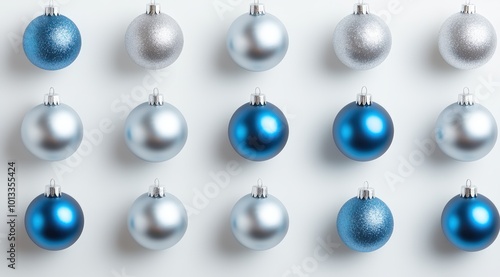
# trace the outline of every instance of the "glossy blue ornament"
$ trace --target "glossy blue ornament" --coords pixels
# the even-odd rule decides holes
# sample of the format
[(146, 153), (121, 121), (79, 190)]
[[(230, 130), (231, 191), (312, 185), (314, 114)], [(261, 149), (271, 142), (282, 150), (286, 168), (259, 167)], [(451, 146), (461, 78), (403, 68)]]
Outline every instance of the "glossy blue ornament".
[(84, 225), (84, 217), (82, 209), (76, 200), (67, 194), (61, 194), (59, 186), (55, 186), (53, 183), (47, 187), (46, 193), (35, 198), (30, 204), (25, 215), (25, 227), (28, 235), (33, 242), (40, 247), (47, 250), (61, 250), (67, 248), (75, 243), (81, 235)]
[(381, 106), (371, 101), (371, 95), (364, 93), (358, 95), (357, 101), (347, 105), (339, 112), (334, 121), (333, 128), (333, 137), (336, 145), (341, 152), (347, 157), (353, 160), (360, 161), (370, 161), (379, 157), (385, 153), (391, 145), (394, 134), (394, 128), (392, 120), (387, 111)]
[(355, 197), (347, 201), (340, 210), (337, 219), (337, 230), (341, 239), (346, 246), (355, 251), (362, 252), (369, 252), (377, 250), (387, 243), (393, 233), (394, 222), (392, 214), (388, 206), (382, 200), (373, 197), (374, 189), (366, 187), (360, 189), (358, 197)]
[(288, 123), (284, 115), (279, 108), (265, 100), (265, 96), (259, 91), (251, 95), (251, 102), (242, 106), (236, 110), (229, 122), (228, 133), (229, 139), (232, 146), (237, 153), (246, 159), (254, 161), (262, 161), (270, 159), (280, 153), (285, 146), (288, 138), (289, 132)]
[(500, 227), (500, 222), (499, 213), (496, 207), (487, 197), (477, 194), (477, 189), (469, 185), (462, 188), (462, 193), (451, 199), (444, 208), (441, 219), (441, 224), (444, 235), (453, 245), (459, 249), (470, 252), (483, 250), (492, 244), (498, 235)]
[(58, 70), (69, 66), (77, 57), (81, 48), (81, 35), (76, 25), (68, 18), (58, 13), (57, 7), (50, 6), (46, 7), (45, 14), (32, 20), (24, 32), (23, 43), (24, 52), (31, 63), (42, 69), (49, 70)]

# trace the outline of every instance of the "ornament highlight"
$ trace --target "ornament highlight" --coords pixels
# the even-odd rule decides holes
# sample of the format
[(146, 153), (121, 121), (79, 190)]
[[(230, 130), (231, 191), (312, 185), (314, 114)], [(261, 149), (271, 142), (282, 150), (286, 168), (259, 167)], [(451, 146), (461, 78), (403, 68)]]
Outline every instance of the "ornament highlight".
[(63, 160), (69, 157), (77, 150), (81, 143), (83, 138), (83, 125), (79, 116), (70, 106), (60, 103), (59, 96), (54, 93), (54, 89), (51, 88), (49, 94), (45, 95), (44, 103), (35, 107), (25, 114), (21, 127), (21, 137), (24, 145), (31, 153), (42, 160), (53, 161), (58, 161)]
[(23, 37), (23, 49), (29, 61), (34, 65), (42, 69), (49, 70), (58, 70), (69, 66), (77, 57), (81, 49), (81, 36), (78, 28), (72, 20), (60, 14), (58, 8), (53, 5), (51, 0), (50, 5), (45, 8), (45, 14), (37, 17), (30, 22), (25, 31)]
[(228, 130), (228, 134), (230, 142), (235, 151), (244, 158), (253, 161), (262, 161), (270, 159), (279, 154), (285, 146), (288, 139), (289, 131), (288, 123), (285, 116), (279, 108), (268, 102), (266, 102), (265, 95), (261, 93), (260, 89), (256, 88), (255, 93), (251, 95), (251, 100), (249, 104), (245, 104), (236, 110), (230, 120)]
[(149, 96), (149, 101), (139, 105), (131, 111), (126, 120), (124, 134), (126, 143), (131, 152), (141, 159), (150, 162), (162, 162), (170, 159), (177, 155), (182, 149), (186, 143), (188, 132), (187, 124), (185, 119), (181, 112), (174, 106), (163, 101), (163, 95), (159, 94), (158, 88), (154, 88), (154, 93)]
[(67, 248), (74, 244), (80, 236), (84, 227), (84, 214), (78, 202), (68, 194), (62, 194), (60, 186), (55, 185), (55, 181), (52, 179), (50, 185), (46, 186), (45, 194), (40, 195), (33, 200), (28, 207), (25, 216), (25, 227), (28, 235), (35, 244), (44, 249), (53, 251), (60, 250)]
[(165, 192), (165, 188), (160, 186), (157, 178), (154, 186), (150, 187), (149, 192), (142, 195), (136, 199), (131, 208), (128, 215), (128, 228), (129, 232), (136, 242), (146, 248), (153, 250), (163, 250), (171, 247), (178, 243), (182, 238), (187, 230), (188, 220), (187, 212), (184, 206), (180, 200), (171, 194)]
[(371, 161), (383, 155), (388, 149), (392, 142), (394, 134), (394, 128), (392, 119), (386, 110), (381, 106), (371, 101), (371, 95), (367, 93), (366, 87), (362, 87), (362, 91), (357, 97), (357, 101), (346, 105), (337, 115), (334, 121), (332, 130), (334, 141), (339, 150), (347, 157), (356, 161)]
[(247, 248), (258, 251), (267, 250), (276, 246), (283, 240), (287, 233), (289, 225), (289, 218), (288, 213), (284, 205), (276, 198), (268, 194), (267, 187), (262, 186), (262, 182), (259, 178), (258, 186), (254, 186), (251, 193), (241, 198), (234, 206), (232, 210), (230, 219), (232, 232), (237, 241), (242, 245)]
[(173, 18), (166, 14), (160, 12), (160, 5), (152, 1), (147, 7), (146, 13), (139, 16), (134, 19), (129, 26), (126, 32), (125, 39), (125, 46), (130, 57), (135, 63), (144, 68), (152, 70), (162, 69), (174, 63), (178, 58), (182, 51), (184, 43), (184, 39), (182, 31), (179, 25)]
[(337, 221), (337, 230), (340, 237), (344, 244), (352, 250), (360, 252), (371, 252), (380, 248), (386, 244), (390, 238), (392, 234), (394, 226), (394, 220), (390, 209), (383, 201), (374, 197), (374, 189), (369, 187), (367, 182), (366, 187), (360, 188), (357, 196), (347, 201), (341, 208), (338, 214)]
[(282, 61), (287, 52), (289, 41), (287, 30), (281, 21), (273, 15), (265, 12), (265, 6), (257, 0), (250, 5), (250, 13), (242, 15), (235, 20), (230, 27), (227, 33), (226, 44), (229, 54), (235, 63), (246, 70), (253, 71), (265, 71), (274, 67)]
[(465, 88), (463, 94), (458, 95), (458, 103), (450, 105), (442, 111), (437, 120), (435, 128), (435, 136), (438, 147), (448, 156), (456, 160), (469, 162), (481, 159), (489, 153), (495, 145), (498, 131), (496, 122), (490, 111), (483, 106), (474, 102), (474, 95), (469, 93), (468, 88)]
[(341, 62), (349, 68), (357, 70), (366, 70), (371, 69), (381, 64), (388, 57), (392, 44), (392, 36), (389, 28), (385, 22), (379, 17), (369, 12), (369, 4), (359, 3), (354, 6), (354, 13), (345, 17), (344, 19), (340, 21), (334, 31), (333, 40), (334, 51)]
[(477, 193), (477, 188), (471, 185), (471, 181), (467, 180), (466, 186), (462, 187), (461, 194), (451, 199), (446, 205), (442, 213), (441, 220), (441, 224), (443, 232), (448, 241), (458, 249), (471, 252), (483, 250), (492, 244), (498, 235), (500, 228), (500, 219), (498, 210), (492, 202), (486, 197)]
[(484, 65), (491, 59), (495, 52), (497, 43), (497, 39), (496, 32), (492, 24), (484, 17), (476, 13), (476, 6), (471, 4), (469, 3), (462, 6), (461, 12), (453, 15), (446, 20), (443, 24), (440, 31), (438, 44), (440, 53), (445, 61), (452, 66), (458, 69), (468, 70), (477, 68)]

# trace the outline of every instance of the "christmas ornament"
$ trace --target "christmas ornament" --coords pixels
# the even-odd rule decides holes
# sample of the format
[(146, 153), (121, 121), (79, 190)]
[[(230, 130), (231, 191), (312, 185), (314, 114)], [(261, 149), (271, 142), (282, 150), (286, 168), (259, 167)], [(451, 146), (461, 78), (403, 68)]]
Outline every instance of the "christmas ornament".
[(484, 249), (493, 243), (499, 233), (500, 223), (499, 212), (493, 203), (487, 197), (477, 194), (477, 188), (472, 185), (469, 179), (462, 189), (461, 194), (451, 199), (444, 208), (441, 218), (441, 225), (445, 236), (456, 248), (466, 251), (479, 251)]
[(226, 43), (229, 54), (235, 63), (247, 70), (252, 71), (265, 71), (271, 69), (281, 62), (287, 52), (289, 40), (287, 30), (281, 21), (274, 16), (265, 12), (265, 6), (257, 0), (250, 5), (250, 13), (242, 15), (235, 20), (230, 27), (227, 33)]
[(497, 39), (495, 30), (492, 24), (484, 17), (476, 13), (476, 6), (469, 3), (462, 6), (461, 12), (453, 15), (446, 20), (442, 26), (439, 35), (439, 50), (444, 60), (453, 67), (460, 69), (472, 69), (477, 68), (487, 63), (492, 57), (496, 49)]
[(442, 151), (451, 158), (461, 161), (474, 161), (480, 159), (488, 154), (494, 146), (497, 138), (497, 124), (492, 114), (483, 106), (474, 102), (474, 95), (469, 93), (466, 87), (463, 94), (459, 95), (457, 103), (450, 105), (442, 111), (437, 120), (435, 128), (435, 136), (437, 144)]
[(186, 143), (188, 133), (187, 124), (183, 116), (179, 110), (170, 104), (163, 102), (163, 95), (159, 94), (158, 89), (154, 88), (154, 93), (149, 96), (149, 103), (146, 102), (133, 109), (128, 116), (125, 123), (125, 140), (130, 151), (143, 160), (150, 162), (162, 162), (170, 159), (178, 154)]
[(249, 104), (245, 104), (236, 110), (229, 122), (228, 132), (230, 143), (237, 153), (246, 159), (254, 161), (262, 161), (270, 159), (277, 155), (285, 146), (288, 138), (289, 130), (288, 123), (284, 115), (278, 107), (266, 101), (265, 95), (261, 93), (258, 87), (253, 95), (251, 95), (251, 100)]
[(143, 247), (153, 250), (163, 250), (171, 247), (178, 243), (184, 235), (186, 231), (188, 223), (188, 218), (186, 210), (180, 200), (171, 194), (165, 192), (165, 187), (160, 187), (158, 179), (155, 179), (155, 185), (150, 187), (149, 192), (142, 195), (136, 199), (131, 208), (128, 215), (128, 229), (132, 237)]
[(259, 178), (258, 185), (252, 188), (252, 193), (241, 198), (234, 206), (232, 210), (230, 219), (232, 232), (237, 241), (244, 246), (253, 250), (266, 250), (274, 247), (280, 243), (286, 235), (289, 227), (289, 218), (288, 213), (284, 205), (276, 198), (268, 194), (267, 187), (262, 187), (262, 182)]
[(388, 206), (381, 200), (374, 197), (374, 189), (370, 188), (367, 183), (366, 187), (359, 189), (358, 196), (347, 201), (340, 210), (337, 219), (337, 228), (339, 236), (345, 245), (351, 249), (360, 252), (370, 252), (378, 249), (385, 245), (392, 235), (394, 224), (392, 213)]
[(354, 13), (345, 17), (335, 28), (333, 42), (335, 52), (340, 61), (349, 68), (357, 70), (364, 70), (371, 69), (381, 64), (387, 57), (391, 49), (392, 42), (392, 38), (390, 30), (386, 23), (379, 17), (373, 14), (369, 13), (369, 8), (368, 4), (360, 3), (355, 5)]
[(394, 127), (391, 117), (383, 107), (371, 101), (371, 95), (367, 93), (366, 87), (362, 87), (362, 93), (357, 95), (357, 101), (347, 105), (339, 112), (334, 121), (333, 128), (333, 136), (335, 143), (340, 151), (347, 157), (353, 160), (360, 161), (369, 161), (377, 158), (384, 154), (391, 145), (394, 133)]
[(23, 38), (23, 47), (26, 55), (30, 62), (41, 69), (50, 70), (58, 70), (68, 66), (78, 57), (81, 47), (81, 37), (78, 27), (68, 18), (59, 14), (58, 8), (53, 5), (53, 1), (50, 1), (50, 5), (45, 8), (45, 14), (32, 20), (25, 30)]
[(125, 43), (127, 51), (132, 60), (138, 65), (147, 69), (161, 69), (166, 67), (175, 62), (182, 52), (184, 41), (182, 30), (176, 21), (168, 15), (160, 12), (160, 5), (153, 2), (147, 5), (146, 13), (139, 16), (132, 21), (126, 32), (125, 39)]
[(50, 185), (46, 186), (45, 194), (40, 195), (33, 200), (28, 207), (25, 216), (25, 227), (28, 235), (33, 242), (40, 247), (47, 250), (61, 250), (69, 247), (77, 241), (83, 231), (84, 225), (84, 215), (80, 206), (76, 200), (67, 194), (62, 194), (60, 186), (55, 185), (55, 181), (51, 180)]
[(43, 160), (52, 161), (58, 161), (63, 160), (71, 156), (78, 148), (83, 138), (83, 125), (79, 116), (70, 106), (60, 103), (58, 95), (54, 93), (54, 89), (52, 87), (49, 93), (45, 97), (44, 103), (35, 107), (24, 115), (21, 128), (21, 137), (24, 145), (32, 154)]

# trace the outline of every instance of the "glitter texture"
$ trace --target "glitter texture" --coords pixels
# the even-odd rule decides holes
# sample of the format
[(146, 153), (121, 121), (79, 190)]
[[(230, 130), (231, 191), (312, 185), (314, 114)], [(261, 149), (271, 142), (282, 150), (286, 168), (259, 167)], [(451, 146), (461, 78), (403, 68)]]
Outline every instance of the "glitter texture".
[(334, 32), (333, 44), (335, 52), (340, 61), (348, 67), (352, 69), (361, 70), (365, 70), (373, 68), (381, 64), (386, 58), (391, 50), (392, 38), (390, 30), (385, 22), (376, 15), (368, 14), (353, 14), (345, 17), (337, 26)]
[(345, 203), (339, 212), (337, 219), (337, 229), (340, 237), (344, 244), (353, 250), (360, 252), (370, 252), (379, 249), (388, 241), (392, 234), (394, 223), (391, 211), (383, 201), (377, 198), (362, 200), (355, 197)]
[(180, 55), (182, 51), (184, 42), (182, 30), (175, 20), (171, 17), (165, 14), (142, 14), (135, 19), (128, 27), (125, 38), (125, 43), (127, 51), (132, 60), (140, 66), (149, 69), (162, 69), (174, 63)]
[(26, 28), (23, 39), (23, 46), (25, 54), (32, 64), (40, 68), (47, 70), (58, 70), (68, 66), (78, 57), (81, 47), (81, 38), (80, 33), (76, 25), (69, 19), (62, 15), (53, 16), (43, 15), (34, 19)]
[(444, 60), (453, 67), (460, 69), (472, 69), (477, 68), (487, 63), (492, 57), (495, 52), (497, 43), (497, 38), (495, 30), (492, 24), (484, 17), (478, 14), (470, 14), (458, 13), (447, 19), (440, 30), (439, 39), (439, 50)]

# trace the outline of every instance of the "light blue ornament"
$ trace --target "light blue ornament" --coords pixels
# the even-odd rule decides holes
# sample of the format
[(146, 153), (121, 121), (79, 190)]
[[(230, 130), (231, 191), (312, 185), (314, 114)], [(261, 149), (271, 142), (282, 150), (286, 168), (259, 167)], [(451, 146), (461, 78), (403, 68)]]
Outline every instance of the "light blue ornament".
[(150, 187), (149, 193), (141, 195), (133, 204), (128, 215), (128, 228), (129, 232), (136, 242), (146, 248), (153, 250), (163, 250), (172, 247), (180, 241), (186, 232), (188, 224), (188, 217), (186, 209), (180, 200), (173, 195), (165, 192), (165, 188), (160, 186), (157, 178), (154, 186)]
[(392, 142), (394, 134), (394, 127), (392, 119), (386, 110), (381, 106), (371, 101), (371, 95), (364, 93), (358, 94), (357, 101), (346, 105), (337, 115), (334, 121), (332, 132), (335, 144), (342, 153), (347, 157), (353, 160), (360, 161), (371, 161), (383, 155), (388, 149)]
[(270, 159), (279, 154), (285, 146), (288, 139), (289, 131), (288, 123), (284, 115), (279, 108), (265, 100), (265, 96), (260, 93), (260, 89), (257, 89), (255, 94), (251, 94), (251, 100), (249, 104), (245, 104), (236, 110), (230, 120), (228, 130), (228, 134), (230, 142), (235, 151), (244, 158), (253, 161), (262, 161)]
[(82, 209), (76, 200), (67, 194), (62, 194), (60, 187), (55, 185), (52, 179), (51, 185), (47, 186), (45, 194), (40, 195), (33, 200), (28, 207), (25, 216), (25, 227), (28, 235), (33, 242), (40, 247), (47, 250), (61, 250), (69, 247), (77, 241), (83, 231), (84, 225), (84, 217)]
[(496, 207), (487, 197), (477, 194), (477, 188), (472, 186), (469, 179), (467, 185), (462, 188), (462, 192), (450, 200), (445, 207), (442, 213), (441, 222), (442, 229), (445, 236), (449, 242), (459, 249), (466, 251), (479, 251), (484, 249), (491, 245), (497, 237), (500, 229), (500, 222), (499, 213)]
[(289, 41), (287, 30), (281, 21), (274, 16), (265, 12), (264, 5), (256, 2), (250, 5), (250, 14), (246, 14), (242, 15), (235, 20), (230, 27), (227, 33), (226, 45), (229, 53), (234, 62), (243, 68), (250, 71), (265, 71), (271, 69), (281, 62), (287, 52)]
[(34, 19), (27, 27), (24, 33), (23, 42), (24, 51), (30, 62), (41, 69), (50, 70), (58, 70), (68, 66), (78, 57), (81, 47), (81, 35), (76, 25), (68, 18), (59, 14), (56, 7), (50, 6), (46, 7), (45, 14)]
[(162, 162), (170, 159), (177, 155), (182, 149), (186, 142), (188, 134), (188, 129), (186, 121), (183, 115), (177, 108), (170, 104), (163, 102), (163, 97), (156, 88), (150, 96), (149, 101), (138, 106), (131, 111), (126, 120), (124, 134), (126, 144), (132, 153), (144, 160), (150, 162)]
[(289, 225), (289, 218), (288, 213), (284, 205), (276, 198), (267, 194), (267, 187), (262, 187), (262, 182), (259, 178), (259, 185), (252, 188), (252, 193), (241, 198), (233, 207), (230, 218), (232, 232), (237, 241), (242, 245), (250, 249), (260, 251), (272, 248), (279, 244), (287, 234)]
[(341, 239), (346, 246), (355, 251), (362, 252), (371, 252), (380, 248), (386, 244), (390, 238), (392, 234), (394, 226), (394, 222), (392, 214), (388, 206), (381, 200), (374, 197), (374, 189), (367, 187), (360, 188), (358, 196), (349, 200), (343, 205), (338, 214), (337, 221), (337, 230)]

